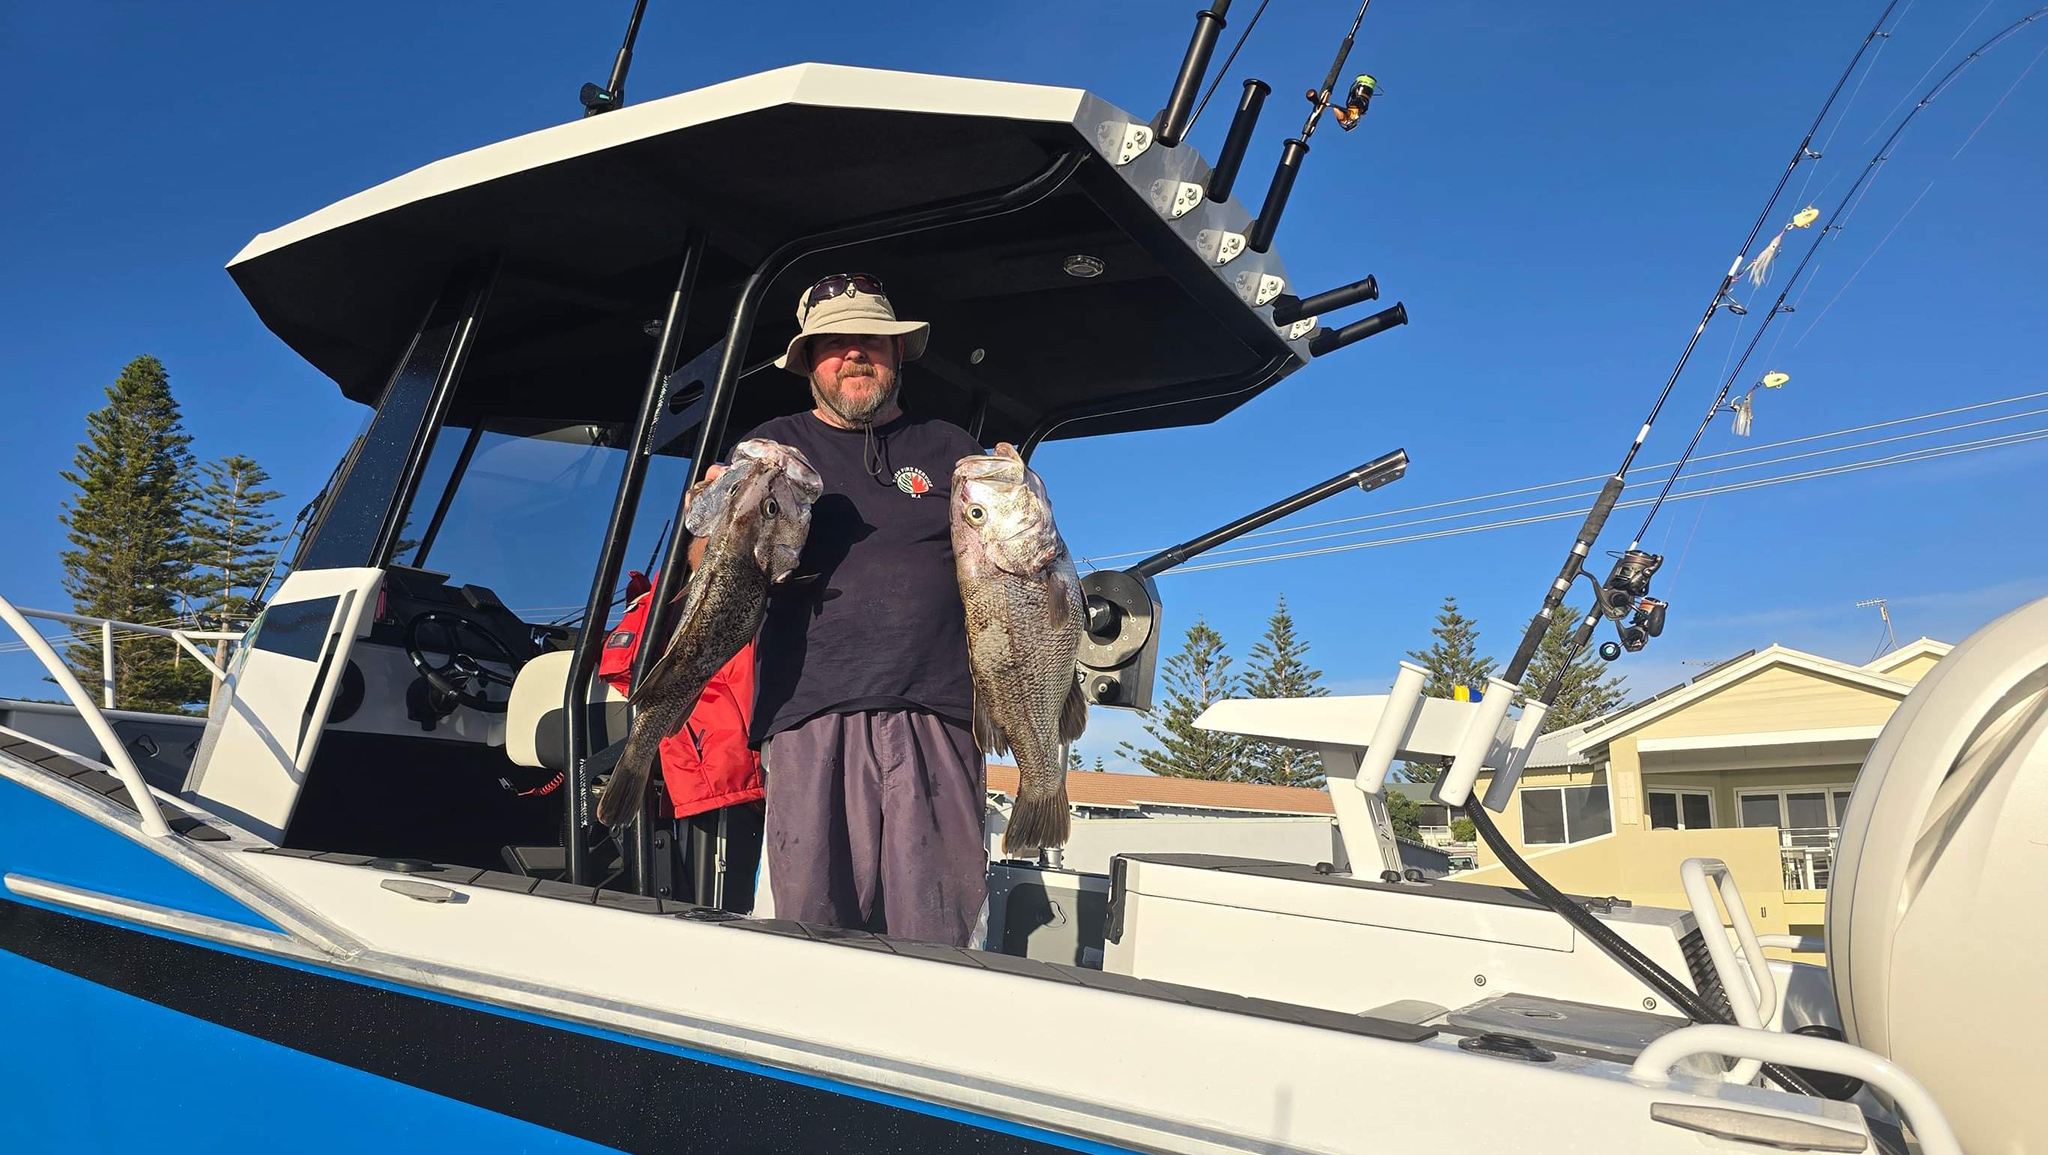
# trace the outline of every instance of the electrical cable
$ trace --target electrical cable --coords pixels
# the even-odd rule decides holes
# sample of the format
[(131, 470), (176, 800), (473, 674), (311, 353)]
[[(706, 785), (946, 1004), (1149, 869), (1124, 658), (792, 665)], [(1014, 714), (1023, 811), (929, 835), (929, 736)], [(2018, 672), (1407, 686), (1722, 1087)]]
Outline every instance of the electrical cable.
[[(1281, 548), (1390, 529), (1415, 527), (1592, 496), (1596, 491), (1580, 491), (1531, 500), (1445, 514), (1403, 522), (1387, 522), (1346, 531), (1208, 551), (1204, 557)], [(2000, 406), (2048, 396), (2048, 389), (2021, 395), (1839, 429), (1699, 456), (1695, 462), (1713, 461)], [(1708, 477), (1988, 425), (2024, 417), (2048, 414), (2048, 406), (1966, 422), (1708, 470), (1691, 470), (1690, 478)], [(1598, 479), (1595, 475), (1422, 504), (1392, 510), (1249, 533), (1243, 537), (1266, 537), (1383, 519), (1389, 517), (1541, 491)], [(1096, 555), (1079, 560), (1095, 569), (1098, 561), (1157, 554), (1159, 548)], [(1660, 473), (1626, 485), (1623, 490), (1658, 483)], [(1675, 461), (1638, 469), (1639, 474), (1674, 467)]]
[[(1672, 500), (1702, 499), (1720, 494), (1805, 481), (1983, 451), (2048, 439), (2048, 426), (1975, 442), (1930, 447), (1877, 459), (1740, 482), (1681, 494)], [(1591, 507), (1555, 511), (1519, 518), (1315, 549), (1180, 567), (1166, 571), (1161, 576), (1184, 574), (1436, 539), (1560, 520), (1590, 512)], [(1648, 504), (1654, 499), (1646, 497), (1616, 504), (1615, 508), (1631, 508)]]

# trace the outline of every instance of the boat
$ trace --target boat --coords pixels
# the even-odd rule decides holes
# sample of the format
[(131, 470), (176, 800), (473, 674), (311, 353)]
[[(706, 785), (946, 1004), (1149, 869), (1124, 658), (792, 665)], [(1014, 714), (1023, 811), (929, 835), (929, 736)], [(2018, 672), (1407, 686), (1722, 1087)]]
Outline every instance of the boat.
[[(2014, 914), (2038, 899), (2048, 755), (2048, 601), (2020, 608), (1963, 643), (1913, 691), (1874, 746), (1843, 825), (1824, 967), (1768, 961), (1724, 869), (1687, 863), (1692, 910), (1656, 910), (1402, 873), (1379, 797), (1392, 758), (1450, 758), (1440, 796), (1462, 802), (1482, 766), (1506, 779), (1532, 740), (1499, 693), (1478, 702), (1431, 700), (1401, 677), (1390, 695), (1218, 705), (1205, 724), (1321, 751), (1347, 855), (1316, 867), (1204, 855), (1121, 855), (1107, 877), (1005, 862), (990, 949), (960, 949), (777, 919), (645, 819), (624, 839), (594, 825), (587, 759), (622, 735), (629, 707), (593, 673), (629, 544), (670, 514), (682, 481), (756, 421), (809, 404), (792, 380), (757, 372), (790, 335), (780, 308), (820, 274), (859, 266), (909, 286), (936, 336), (906, 403), (1028, 452), (1048, 440), (1217, 421), (1305, 364), (1405, 321), (1400, 306), (1342, 325), (1318, 315), (1372, 298), (1376, 284), (1310, 294), (1291, 282), (1275, 245), (1287, 171), (1255, 212), (1228, 191), (1259, 108), (1249, 87), (1225, 154), (1206, 159), (1181, 138), (1206, 19), (1164, 111), (1147, 118), (1075, 89), (805, 63), (620, 108), (434, 162), (254, 238), (227, 268), (264, 324), (370, 414), (301, 534), (290, 571), (237, 644), (204, 721), (121, 715), (81, 686), (19, 608), (0, 598), (0, 617), (36, 651), (71, 705), (0, 717), (0, 972), (10, 1151), (476, 1148), (655, 1151), (1437, 1152), (1449, 1142), (1491, 1151), (2007, 1151), (2048, 1145), (2030, 1096), (2040, 930)], [(1148, 704), (1162, 613), (1151, 576), (1172, 557), (1090, 577), (1090, 631), (1077, 675), (1099, 706)], [(1102, 919), (1095, 965), (1048, 960), (1002, 922), (1085, 893)], [(877, 163), (821, 198), (786, 170), (819, 135), (859, 136)], [(1181, 558), (1327, 493), (1399, 476), (1394, 452), (1189, 543)], [(569, 557), (587, 594), (574, 620), (534, 613), (514, 590)], [(1713, 1012), (1704, 1022), (1674, 1010), (1669, 983)]]

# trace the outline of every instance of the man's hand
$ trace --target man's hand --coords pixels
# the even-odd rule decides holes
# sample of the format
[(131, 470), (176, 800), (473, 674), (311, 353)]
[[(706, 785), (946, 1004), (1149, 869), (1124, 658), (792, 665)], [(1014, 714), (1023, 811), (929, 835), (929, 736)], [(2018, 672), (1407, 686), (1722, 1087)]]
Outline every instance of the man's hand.
[[(686, 513), (699, 492), (717, 480), (728, 468), (725, 464), (713, 463), (707, 470), (704, 478), (689, 488), (684, 495), (683, 508)], [(708, 538), (693, 538), (686, 548), (686, 556), (689, 570), (692, 574), (701, 566), (703, 557), (706, 551)]]

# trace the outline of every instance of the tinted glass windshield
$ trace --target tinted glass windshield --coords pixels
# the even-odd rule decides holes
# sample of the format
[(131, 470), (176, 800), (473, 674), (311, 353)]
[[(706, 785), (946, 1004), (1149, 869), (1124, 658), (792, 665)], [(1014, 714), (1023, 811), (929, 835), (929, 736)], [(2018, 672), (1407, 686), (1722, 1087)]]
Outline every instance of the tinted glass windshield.
[[(444, 428), (438, 438), (393, 558), (400, 563), (448, 575), (450, 583), (488, 586), (516, 615), (529, 622), (563, 621), (578, 615), (583, 607), (626, 456), (621, 425), (486, 417), (476, 429)], [(651, 461), (625, 565), (644, 569), (686, 482), (688, 458), (658, 455)]]

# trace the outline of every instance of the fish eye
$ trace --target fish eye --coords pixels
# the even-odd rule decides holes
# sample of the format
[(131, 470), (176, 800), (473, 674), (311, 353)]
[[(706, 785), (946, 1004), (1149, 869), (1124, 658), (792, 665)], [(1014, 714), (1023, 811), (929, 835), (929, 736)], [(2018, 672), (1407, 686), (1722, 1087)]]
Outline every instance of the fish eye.
[(986, 511), (984, 507), (978, 504), (970, 504), (967, 508), (966, 513), (970, 522), (979, 523), (985, 519)]
[(776, 518), (779, 513), (779, 506), (775, 498), (771, 497), (764, 498), (763, 507), (763, 511), (766, 517), (771, 518)]

